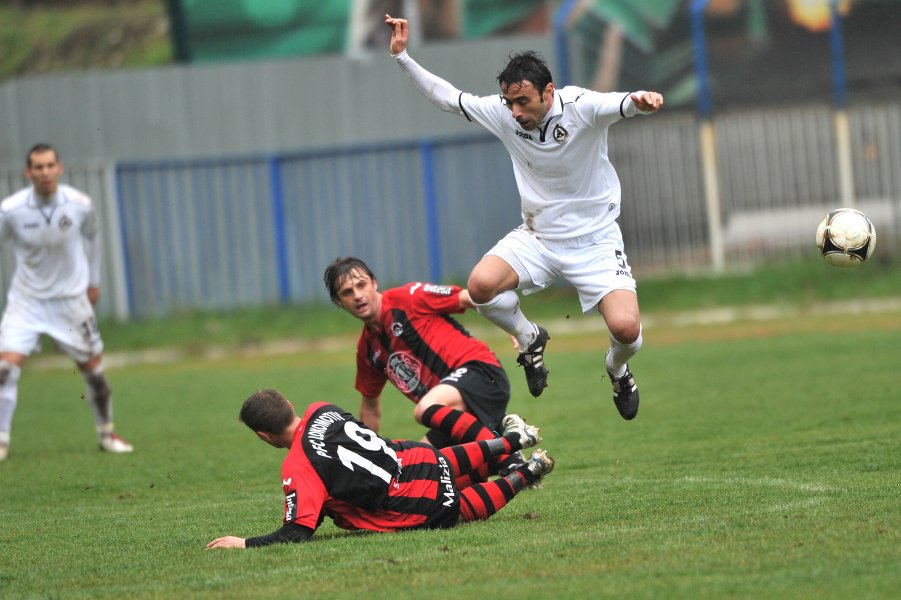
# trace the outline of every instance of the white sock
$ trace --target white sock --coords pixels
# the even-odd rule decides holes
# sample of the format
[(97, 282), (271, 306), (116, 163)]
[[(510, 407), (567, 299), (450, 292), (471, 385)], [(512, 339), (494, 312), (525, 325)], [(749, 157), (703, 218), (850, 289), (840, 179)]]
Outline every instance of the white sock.
[(611, 373), (613, 377), (618, 379), (625, 374), (626, 364), (630, 358), (638, 352), (642, 345), (643, 338), (640, 325), (639, 335), (636, 340), (628, 345), (620, 343), (611, 336), (610, 339), (611, 345), (610, 349), (606, 355), (605, 364), (607, 370)]
[(526, 318), (520, 309), (519, 297), (514, 290), (508, 290), (496, 296), (488, 302), (483, 304), (473, 303), (480, 314), (518, 340), (520, 353), (524, 351), (535, 339), (537, 335), (537, 327)]
[(4, 361), (0, 361), (0, 372), (6, 372), (5, 378), (0, 375), (3, 382), (0, 386), (0, 442), (9, 445), (11, 426), (13, 415), (17, 402), (18, 382), (21, 372), (21, 368), (17, 365)]

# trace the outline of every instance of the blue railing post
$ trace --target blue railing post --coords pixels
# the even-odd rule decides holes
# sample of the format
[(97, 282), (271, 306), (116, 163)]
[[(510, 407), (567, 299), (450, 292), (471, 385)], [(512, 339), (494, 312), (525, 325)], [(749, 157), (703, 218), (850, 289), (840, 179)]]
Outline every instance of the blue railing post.
[(437, 194), (434, 169), (434, 144), (430, 141), (423, 141), (419, 144), (422, 167), (424, 204), (426, 232), (426, 242), (428, 254), (429, 276), (432, 282), (440, 282), (442, 277), (441, 259), (440, 233), (437, 200)]
[(698, 111), (703, 119), (710, 119), (712, 115), (712, 103), (710, 91), (709, 74), (704, 16), (704, 12), (710, 0), (693, 0), (691, 6), (691, 31), (695, 62), (695, 70), (698, 81)]
[(834, 99), (836, 107), (840, 109), (845, 109), (847, 104), (846, 91), (846, 79), (844, 65), (842, 41), (842, 20), (838, 10), (838, 0), (829, 0), (831, 24), (830, 33), (830, 41), (832, 60)]
[(569, 56), (566, 32), (566, 22), (570, 14), (577, 5), (578, 0), (565, 0), (555, 13), (553, 21), (555, 50), (557, 61), (557, 73), (556, 82), (559, 87), (563, 87), (571, 83), (571, 78)]
[(282, 304), (287, 304), (291, 301), (290, 288), (290, 282), (288, 274), (288, 260), (284, 213), (284, 202), (281, 167), (281, 159), (274, 155), (268, 158), (270, 189), (271, 196), (275, 253), (278, 284), (279, 299)]

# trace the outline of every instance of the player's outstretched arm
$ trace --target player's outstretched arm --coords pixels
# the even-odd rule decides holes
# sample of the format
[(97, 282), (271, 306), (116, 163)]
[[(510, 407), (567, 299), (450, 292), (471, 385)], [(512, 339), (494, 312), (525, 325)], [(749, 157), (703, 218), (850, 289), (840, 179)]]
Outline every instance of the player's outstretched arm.
[(392, 36), (389, 46), (389, 50), (394, 59), (410, 79), (415, 87), (435, 105), (443, 111), (456, 114), (463, 114), (458, 103), (461, 92), (453, 85), (423, 68), (406, 53), (407, 42), (409, 37), (408, 23), (406, 19), (397, 19), (385, 14), (385, 21), (392, 29)]
[(218, 548), (240, 548), (261, 547), (279, 543), (295, 543), (308, 541), (313, 535), (314, 529), (293, 523), (286, 523), (279, 529), (269, 534), (246, 539), (234, 536), (226, 536), (215, 539), (206, 546), (207, 549)]

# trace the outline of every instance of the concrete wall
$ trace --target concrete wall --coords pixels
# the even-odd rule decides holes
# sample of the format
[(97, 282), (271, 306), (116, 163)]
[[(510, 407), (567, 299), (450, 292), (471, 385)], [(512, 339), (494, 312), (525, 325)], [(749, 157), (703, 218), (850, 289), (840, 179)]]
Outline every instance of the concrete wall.
[[(461, 117), (442, 113), (421, 97), (384, 50), (353, 58), (330, 56), (288, 60), (101, 72), (88, 72), (15, 79), (0, 85), (0, 163), (21, 164), (29, 147), (38, 140), (56, 144), (65, 160), (124, 160), (180, 158), (275, 152), (481, 132)], [(489, 94), (497, 92), (495, 78), (510, 51), (533, 49), (545, 55), (553, 69), (552, 39), (548, 36), (507, 37), (461, 43), (432, 44), (409, 52), (422, 64), (466, 92)]]

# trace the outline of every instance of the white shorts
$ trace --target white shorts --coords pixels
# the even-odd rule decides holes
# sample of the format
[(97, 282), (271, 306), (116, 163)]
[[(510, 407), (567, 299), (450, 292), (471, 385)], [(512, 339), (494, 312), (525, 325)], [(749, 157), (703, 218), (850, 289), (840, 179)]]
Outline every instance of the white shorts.
[(29, 355), (38, 347), (40, 335), (44, 334), (54, 339), (62, 350), (79, 363), (84, 363), (103, 352), (103, 343), (99, 332), (93, 307), (85, 294), (75, 297), (43, 300), (24, 297), (19, 294), (11, 293), (0, 326), (0, 351)]
[(614, 223), (612, 227), (602, 231), (563, 240), (550, 240), (537, 238), (521, 226), (508, 234), (485, 254), (499, 256), (510, 265), (519, 277), (518, 288), (526, 295), (542, 290), (562, 276), (577, 289), (583, 313), (593, 310), (604, 296), (611, 291), (623, 289), (636, 292), (636, 285), (628, 264), (619, 227)]

